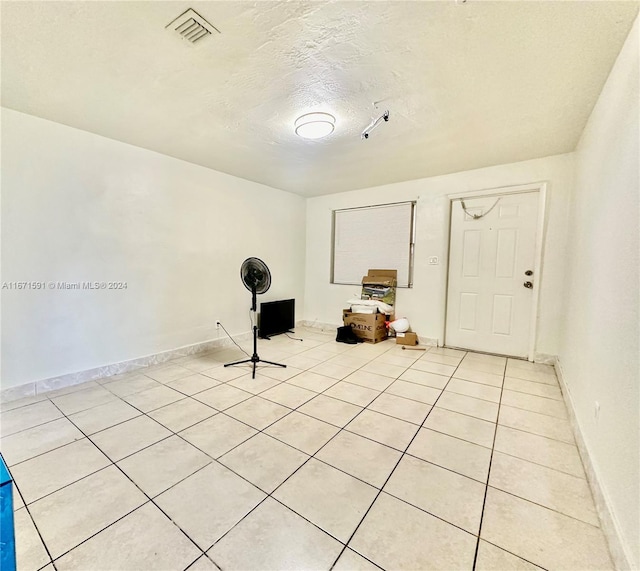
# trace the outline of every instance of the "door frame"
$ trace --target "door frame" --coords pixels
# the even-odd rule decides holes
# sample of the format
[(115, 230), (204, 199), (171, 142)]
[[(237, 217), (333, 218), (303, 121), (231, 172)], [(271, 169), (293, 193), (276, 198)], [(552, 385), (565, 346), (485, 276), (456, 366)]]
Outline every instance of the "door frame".
[(530, 328), (528, 348), (528, 361), (534, 361), (537, 335), (537, 322), (541, 284), (541, 273), (546, 224), (547, 182), (543, 181), (526, 184), (467, 191), (447, 194), (449, 212), (447, 234), (447, 239), (444, 317), (442, 335), (443, 343), (446, 347), (446, 329), (449, 298), (449, 279), (451, 244), (451, 236), (453, 205), (454, 200), (478, 198), (488, 196), (502, 196), (525, 193), (538, 192), (538, 218), (536, 228), (536, 237), (534, 267), (533, 269), (537, 287), (534, 288), (530, 319)]

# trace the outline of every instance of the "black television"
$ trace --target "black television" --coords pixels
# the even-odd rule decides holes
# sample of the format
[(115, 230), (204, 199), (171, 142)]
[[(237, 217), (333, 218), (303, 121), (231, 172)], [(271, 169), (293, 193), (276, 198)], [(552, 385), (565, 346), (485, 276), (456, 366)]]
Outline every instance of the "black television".
[(259, 337), (263, 338), (267, 338), (271, 336), (291, 331), (295, 326), (295, 299), (284, 300), (260, 303)]

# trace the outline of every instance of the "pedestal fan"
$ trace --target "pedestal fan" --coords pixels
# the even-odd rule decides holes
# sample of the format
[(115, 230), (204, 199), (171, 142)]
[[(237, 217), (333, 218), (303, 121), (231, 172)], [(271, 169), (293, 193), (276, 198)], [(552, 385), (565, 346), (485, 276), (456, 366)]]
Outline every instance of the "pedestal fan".
[(257, 363), (261, 362), (281, 367), (286, 368), (286, 365), (261, 359), (257, 353), (257, 343), (258, 329), (255, 318), (257, 309), (257, 294), (263, 294), (268, 290), (271, 284), (271, 275), (269, 269), (263, 261), (255, 257), (249, 257), (242, 264), (240, 272), (241, 279), (246, 288), (252, 293), (252, 304), (251, 309), (254, 315), (253, 326), (253, 354), (251, 358), (225, 364), (225, 367), (252, 362), (253, 366), (252, 378), (255, 378), (256, 367)]

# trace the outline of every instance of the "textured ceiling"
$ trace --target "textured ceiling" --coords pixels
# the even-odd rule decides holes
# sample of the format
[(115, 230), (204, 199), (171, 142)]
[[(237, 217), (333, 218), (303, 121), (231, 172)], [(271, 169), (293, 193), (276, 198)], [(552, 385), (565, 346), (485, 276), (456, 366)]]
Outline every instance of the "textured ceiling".
[[(242, 1), (144, 2), (16, 2), (2, 1), (2, 105), (305, 196), (333, 193), (572, 151), (638, 10), (638, 2), (488, 1), (333, 2), (246, 2)], [(221, 32), (193, 45), (164, 29), (166, 25), (191, 6)], [(295, 136), (292, 123), (302, 112), (328, 111), (337, 117), (335, 134), (314, 142)], [(363, 129), (387, 108), (391, 121), (378, 127), (366, 142), (359, 137)]]

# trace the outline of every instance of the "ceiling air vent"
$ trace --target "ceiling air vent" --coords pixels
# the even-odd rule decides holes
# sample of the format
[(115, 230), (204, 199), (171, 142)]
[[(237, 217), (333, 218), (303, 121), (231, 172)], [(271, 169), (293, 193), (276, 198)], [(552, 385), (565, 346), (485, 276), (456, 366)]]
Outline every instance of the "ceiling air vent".
[(192, 44), (194, 44), (211, 35), (221, 33), (217, 29), (193, 9), (189, 9), (182, 14), (167, 25), (166, 29), (173, 31)]

